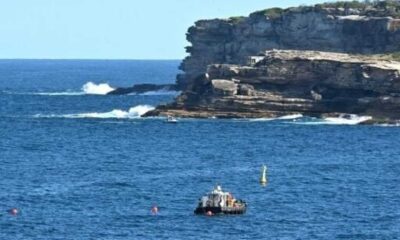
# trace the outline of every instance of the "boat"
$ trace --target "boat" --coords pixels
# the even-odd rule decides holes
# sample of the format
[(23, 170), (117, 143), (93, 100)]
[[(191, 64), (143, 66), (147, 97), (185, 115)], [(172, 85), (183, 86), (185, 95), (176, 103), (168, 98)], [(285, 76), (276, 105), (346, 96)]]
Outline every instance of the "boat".
[(170, 123), (177, 123), (178, 121), (175, 117), (169, 116), (167, 116), (167, 121), (165, 122)]
[(216, 186), (213, 191), (210, 192), (204, 196), (199, 199), (198, 205), (194, 211), (195, 214), (202, 215), (210, 215), (208, 216), (219, 214), (243, 214), (246, 212), (247, 204), (244, 200), (235, 199), (231, 193), (222, 191), (221, 186)]

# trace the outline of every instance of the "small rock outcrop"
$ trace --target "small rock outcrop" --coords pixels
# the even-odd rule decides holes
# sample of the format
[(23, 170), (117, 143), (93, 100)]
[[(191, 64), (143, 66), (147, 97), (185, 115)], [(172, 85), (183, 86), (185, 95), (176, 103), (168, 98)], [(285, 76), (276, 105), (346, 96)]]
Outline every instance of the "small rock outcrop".
[(211, 85), (213, 93), (213, 95), (220, 96), (233, 96), (237, 94), (237, 85), (234, 81), (230, 80), (217, 79), (213, 79), (212, 81), (211, 79)]
[(173, 84), (137, 84), (131, 87), (120, 87), (106, 94), (109, 95), (117, 95), (136, 94), (140, 94), (148, 92), (159, 91), (178, 91), (178, 89), (177, 85)]

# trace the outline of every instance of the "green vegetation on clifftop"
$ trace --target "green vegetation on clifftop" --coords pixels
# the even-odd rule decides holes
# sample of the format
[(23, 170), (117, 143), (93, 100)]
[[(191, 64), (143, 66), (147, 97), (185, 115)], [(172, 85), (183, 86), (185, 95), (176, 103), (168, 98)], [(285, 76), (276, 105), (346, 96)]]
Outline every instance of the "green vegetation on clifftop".
[(281, 17), (285, 12), (293, 10), (306, 11), (313, 11), (317, 12), (323, 9), (331, 9), (342, 10), (351, 9), (359, 11), (359, 15), (363, 15), (375, 17), (379, 17), (390, 16), (396, 18), (400, 18), (400, 1), (393, 0), (379, 1), (375, 0), (375, 1), (369, 0), (371, 1), (348, 1), (328, 2), (311, 6), (303, 6), (291, 8), (284, 9), (280, 8), (270, 8), (254, 12), (249, 16), (265, 16), (274, 19)]
[(287, 9), (277, 8), (268, 8), (270, 9), (266, 9), (254, 12), (252, 15), (263, 15), (273, 19), (278, 18), (282, 15), (281, 14)]
[(354, 1), (340, 1), (336, 2), (328, 2), (320, 4), (316, 4), (315, 7), (324, 8), (342, 8), (346, 9), (350, 8), (357, 9), (363, 9), (369, 6), (374, 6), (374, 3), (369, 2), (365, 1), (364, 2)]
[(229, 19), (231, 22), (235, 24), (245, 20), (246, 18), (247, 17), (240, 16), (236, 16), (234, 17), (230, 17)]

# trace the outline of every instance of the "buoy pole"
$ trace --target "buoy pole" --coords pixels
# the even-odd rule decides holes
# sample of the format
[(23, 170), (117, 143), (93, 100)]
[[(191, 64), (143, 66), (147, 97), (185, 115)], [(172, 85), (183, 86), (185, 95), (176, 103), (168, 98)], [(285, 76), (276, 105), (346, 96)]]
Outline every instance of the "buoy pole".
[(261, 169), (260, 184), (264, 186), (266, 186), (268, 181), (267, 180), (267, 169), (266, 165), (263, 165)]

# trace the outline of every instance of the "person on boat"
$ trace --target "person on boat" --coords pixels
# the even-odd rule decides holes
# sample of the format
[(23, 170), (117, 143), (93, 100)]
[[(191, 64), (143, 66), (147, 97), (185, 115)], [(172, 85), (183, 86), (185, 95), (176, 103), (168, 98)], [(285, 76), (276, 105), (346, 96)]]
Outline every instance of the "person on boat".
[(203, 196), (201, 199), (201, 206), (203, 207), (207, 207), (209, 202), (209, 200), (207, 196)]
[(229, 192), (227, 199), (227, 205), (228, 207), (232, 207), (233, 205), (233, 197)]

